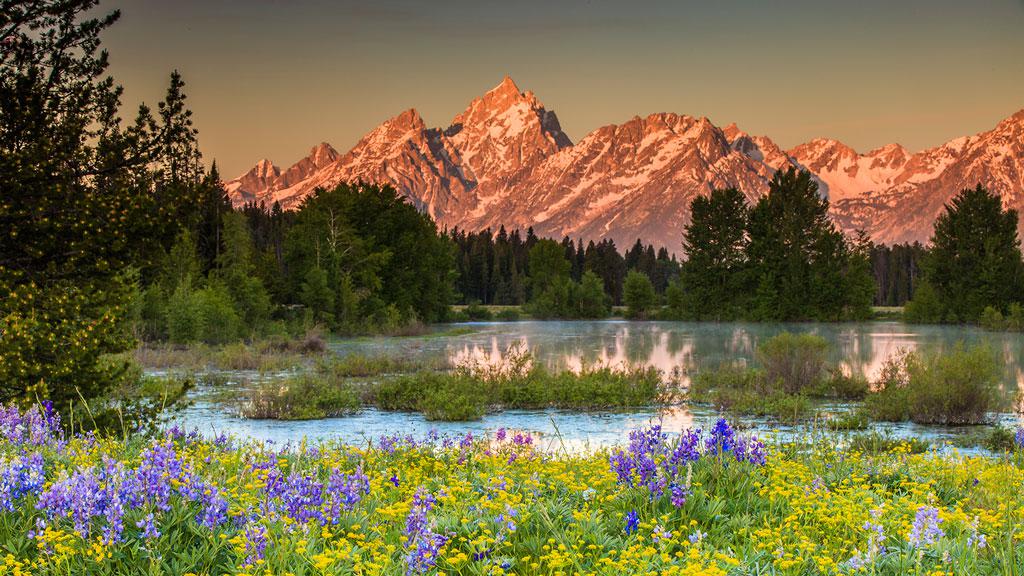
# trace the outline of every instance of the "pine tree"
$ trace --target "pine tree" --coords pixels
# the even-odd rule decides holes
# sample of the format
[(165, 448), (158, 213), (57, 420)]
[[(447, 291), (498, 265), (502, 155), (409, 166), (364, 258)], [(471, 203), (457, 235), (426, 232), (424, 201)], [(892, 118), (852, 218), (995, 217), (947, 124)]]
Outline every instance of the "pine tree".
[(747, 297), (749, 292), (747, 270), (747, 228), (749, 210), (744, 196), (735, 188), (712, 191), (708, 197), (696, 197), (691, 204), (691, 222), (684, 229), (683, 249), (687, 259), (682, 263), (680, 273), (685, 291), (679, 291), (674, 295), (677, 305), (676, 313), (682, 316), (697, 319), (733, 319), (744, 315)]
[(925, 277), (944, 306), (947, 321), (978, 322), (986, 305), (1005, 312), (1010, 303), (1021, 300), (1022, 268), (1017, 211), (1003, 208), (1000, 197), (979, 185), (973, 189), (965, 189), (952, 199), (935, 222), (931, 250), (924, 262)]

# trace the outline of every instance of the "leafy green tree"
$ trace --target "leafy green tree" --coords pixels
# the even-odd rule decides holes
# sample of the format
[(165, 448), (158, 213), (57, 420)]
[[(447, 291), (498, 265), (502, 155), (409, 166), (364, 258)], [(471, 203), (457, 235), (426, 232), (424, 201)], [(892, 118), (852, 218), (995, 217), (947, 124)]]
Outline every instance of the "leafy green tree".
[(180, 225), (176, 217), (191, 205), (176, 186), (163, 186), (171, 174), (160, 167), (171, 158), (170, 152), (195, 143), (179, 76), (175, 75), (157, 116), (141, 106), (134, 123), (126, 127), (120, 121), (120, 89), (106, 73), (108, 55), (100, 49), (100, 34), (118, 19), (119, 12), (95, 16), (96, 0), (11, 0), (2, 3), (0, 38), (0, 200), (0, 402), (48, 397), (63, 409), (80, 397), (97, 397), (127, 373), (127, 363), (109, 361), (109, 355), (130, 349), (134, 343), (128, 314), (134, 294), (132, 266), (145, 269), (171, 244)]
[(605, 292), (602, 280), (592, 272), (588, 271), (583, 273), (579, 283), (573, 283), (571, 291), (572, 307), (571, 316), (578, 318), (595, 319), (607, 317), (609, 313), (608, 296)]
[(646, 274), (633, 270), (627, 274), (624, 285), (624, 302), (627, 307), (626, 317), (636, 319), (647, 319), (657, 303), (657, 297), (652, 283)]
[(926, 279), (919, 283), (912, 300), (908, 301), (904, 307), (903, 318), (907, 323), (941, 323), (946, 317), (946, 309), (937, 292)]
[(564, 249), (557, 241), (546, 239), (538, 239), (529, 251), (529, 280), (531, 299), (529, 310), (531, 314), (540, 318), (563, 317), (569, 314), (572, 307), (572, 297), (571, 264), (566, 258)]
[[(924, 275), (945, 310), (944, 319), (958, 319), (965, 322), (978, 322), (986, 305), (1004, 312), (1012, 301), (1021, 300), (1022, 268), (1017, 211), (1012, 209), (1003, 209), (1000, 197), (980, 186), (963, 190), (946, 205), (945, 210), (936, 220), (931, 241), (932, 246), (923, 263)], [(928, 311), (934, 307), (929, 303)], [(914, 295), (916, 301), (920, 293)]]
[(315, 266), (309, 269), (301, 286), (300, 301), (311, 313), (314, 321), (322, 322), (328, 325), (332, 324), (334, 319), (334, 304), (335, 294), (329, 286), (327, 273), (322, 268)]
[[(260, 331), (269, 319), (271, 305), (269, 295), (255, 271), (253, 240), (245, 217), (242, 213), (231, 212), (223, 216), (223, 237), (224, 247), (217, 260), (216, 279), (223, 284), (243, 325), (250, 331)], [(219, 294), (216, 304), (220, 305)]]
[(698, 196), (691, 204), (692, 220), (684, 229), (683, 249), (686, 255), (680, 273), (687, 290), (673, 295), (678, 301), (677, 310), (680, 315), (697, 319), (733, 319), (743, 315), (748, 291), (745, 285), (747, 278), (746, 261), (748, 209), (744, 195), (733, 187), (722, 190), (714, 190), (708, 197)]
[(872, 245), (865, 232), (860, 232), (855, 240), (851, 244), (849, 257), (845, 272), (845, 281), (844, 286), (847, 298), (843, 318), (850, 320), (865, 320), (870, 318), (872, 314), (872, 306), (878, 289), (871, 270), (871, 255)]
[(529, 274), (531, 293), (536, 297), (549, 288), (569, 281), (570, 277), (571, 264), (565, 257), (565, 251), (556, 241), (547, 239), (539, 239), (529, 252)]

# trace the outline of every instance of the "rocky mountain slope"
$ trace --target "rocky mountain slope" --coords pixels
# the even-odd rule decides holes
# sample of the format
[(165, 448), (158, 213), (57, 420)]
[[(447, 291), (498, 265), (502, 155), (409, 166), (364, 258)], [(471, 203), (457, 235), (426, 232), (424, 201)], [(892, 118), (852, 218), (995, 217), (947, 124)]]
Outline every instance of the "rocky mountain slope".
[(676, 251), (692, 198), (718, 187), (736, 186), (752, 200), (765, 192), (773, 171), (790, 166), (811, 170), (831, 202), (834, 218), (845, 231), (864, 229), (878, 242), (927, 241), (935, 216), (956, 192), (979, 182), (1001, 193), (1007, 206), (1024, 209), (1024, 110), (1001, 122), (995, 129), (912, 154), (896, 143), (862, 154), (835, 140), (817, 139), (784, 151), (768, 137), (748, 135), (733, 124), (721, 129), (706, 119), (663, 112), (596, 129), (574, 145), (562, 130), (554, 112), (546, 109), (532, 92), (522, 92), (509, 77), (474, 101), (445, 128), (429, 128), (412, 108), (382, 123), (342, 156), (325, 142), (313, 148), (310, 155), (283, 171), (268, 160), (261, 160), (247, 173), (225, 184), (233, 202), (280, 202), (284, 209), (295, 208), (313, 189), (357, 181), (391, 184), (444, 226), (471, 229), (533, 227), (538, 235), (591, 239), (612, 238), (622, 247), (639, 238)]

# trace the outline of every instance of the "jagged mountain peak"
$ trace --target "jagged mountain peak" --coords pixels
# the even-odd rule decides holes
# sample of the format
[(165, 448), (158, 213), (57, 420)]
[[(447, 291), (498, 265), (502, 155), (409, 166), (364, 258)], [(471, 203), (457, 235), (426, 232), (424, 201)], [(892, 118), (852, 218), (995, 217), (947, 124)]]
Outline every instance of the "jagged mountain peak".
[(276, 176), (279, 172), (279, 168), (275, 166), (273, 162), (267, 158), (263, 158), (257, 162), (255, 166), (248, 173), (261, 177), (266, 177), (271, 175)]
[(311, 149), (309, 156), (317, 167), (321, 167), (338, 159), (340, 155), (328, 142), (322, 142)]
[(562, 131), (556, 115), (506, 75), (499, 84), (471, 101), (447, 129), (429, 128), (416, 110), (411, 108), (379, 124), (343, 156), (323, 142), (284, 172), (267, 159), (225, 185), (234, 202), (280, 202), (285, 209), (295, 208), (314, 189), (358, 180), (393, 185), (442, 226), (468, 229), (534, 227), (537, 234), (632, 243), (638, 237), (660, 246), (677, 247), (682, 228), (688, 221), (691, 200), (716, 188), (736, 186), (752, 201), (765, 192), (775, 170), (795, 166), (810, 170), (830, 202), (832, 215), (844, 231), (864, 229), (878, 242), (928, 240), (934, 218), (957, 191), (980, 183), (1000, 193), (1008, 207), (1024, 209), (1024, 109), (989, 130), (912, 154), (895, 142), (862, 154), (838, 140), (819, 137), (784, 151), (768, 137), (749, 134), (732, 122), (721, 129), (705, 117), (666, 112), (637, 116), (593, 130), (574, 145)]

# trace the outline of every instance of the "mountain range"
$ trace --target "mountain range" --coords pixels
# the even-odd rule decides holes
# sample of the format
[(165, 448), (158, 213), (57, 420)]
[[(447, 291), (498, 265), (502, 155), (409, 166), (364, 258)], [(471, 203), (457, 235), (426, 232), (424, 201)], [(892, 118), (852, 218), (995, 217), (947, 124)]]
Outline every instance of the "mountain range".
[(1024, 211), (1024, 109), (1007, 118), (990, 130), (913, 153), (893, 143), (862, 154), (837, 140), (815, 139), (785, 151), (767, 136), (752, 136), (733, 124), (721, 128), (702, 118), (664, 112), (601, 127), (574, 143), (562, 130), (555, 112), (546, 109), (532, 92), (523, 92), (507, 75), (499, 85), (477, 98), (445, 128), (429, 128), (415, 109), (407, 110), (377, 126), (343, 155), (325, 142), (314, 147), (309, 155), (284, 170), (265, 158), (241, 176), (224, 184), (235, 205), (253, 201), (294, 209), (316, 188), (357, 181), (392, 185), (444, 227), (477, 230), (487, 228), (532, 229), (540, 236), (614, 240), (621, 247), (638, 239), (677, 251), (692, 199), (719, 187), (736, 186), (752, 201), (766, 192), (774, 171), (792, 166), (812, 172), (822, 195), (828, 197), (833, 218), (843, 231), (864, 230), (878, 243), (928, 241), (935, 217), (959, 190), (981, 184), (1002, 195), (1004, 205)]

